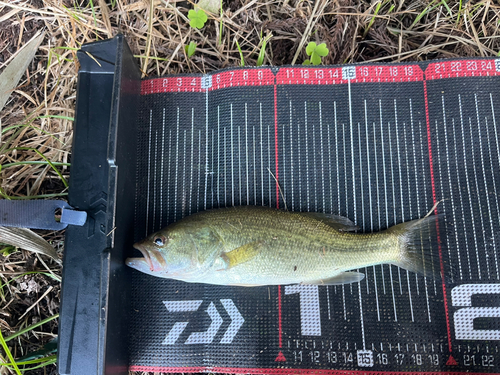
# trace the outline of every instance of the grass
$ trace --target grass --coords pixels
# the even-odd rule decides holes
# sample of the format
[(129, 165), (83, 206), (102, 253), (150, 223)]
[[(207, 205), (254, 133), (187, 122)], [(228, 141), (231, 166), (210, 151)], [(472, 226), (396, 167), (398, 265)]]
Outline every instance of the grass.
[[(233, 0), (223, 1), (219, 14), (211, 14), (201, 30), (189, 26), (188, 14), (194, 3), (175, 0), (113, 0), (108, 2), (91, 0), (30, 0), (23, 2), (0, 1), (0, 71), (16, 51), (40, 29), (45, 29), (45, 39), (23, 78), (0, 114), (0, 195), (5, 199), (65, 198), (69, 178), (78, 67), (76, 52), (82, 44), (112, 37), (119, 32), (124, 33), (145, 77), (169, 74), (207, 72), (231, 66), (255, 66), (264, 63), (272, 65), (299, 64), (308, 58), (305, 48), (309, 42), (325, 43), (330, 52), (322, 60), (323, 65), (375, 61), (382, 62), (423, 60), (469, 56), (500, 56), (500, 5), (490, 0), (468, 2), (461, 0), (405, 1), (389, 0), (367, 1), (341, 0), (327, 2), (323, 0)], [(57, 319), (45, 321), (57, 313), (59, 302), (59, 282), (42, 273), (50, 274), (36, 256), (22, 251), (0, 255), (0, 275), (2, 295), (0, 302), (0, 328), (5, 337), (21, 332), (15, 339), (9, 340), (0, 352), (0, 362), (6, 363), (42, 346), (57, 334)], [(32, 374), (55, 373), (54, 358), (48, 357), (48, 361), (26, 363)], [(45, 231), (44, 236), (58, 249), (62, 249), (63, 233)], [(183, 48), (191, 41), (196, 43), (196, 53), (189, 58)], [(61, 276), (61, 270), (57, 263), (44, 259), (52, 273)], [(16, 373), (15, 366), (0, 366), (0, 374)], [(37, 285), (36, 290), (22, 289), (24, 284)], [(36, 329), (24, 330), (39, 322), (45, 322)], [(18, 319), (31, 306), (29, 313)], [(48, 295), (38, 301), (49, 290)]]

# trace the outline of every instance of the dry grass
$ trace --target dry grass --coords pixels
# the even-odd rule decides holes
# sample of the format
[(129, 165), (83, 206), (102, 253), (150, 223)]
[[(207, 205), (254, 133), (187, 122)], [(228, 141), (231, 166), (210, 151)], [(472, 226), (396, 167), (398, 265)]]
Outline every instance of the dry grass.
[[(212, 14), (202, 31), (189, 27), (187, 13), (194, 5), (189, 1), (143, 0), (80, 0), (0, 0), (0, 71), (14, 54), (38, 29), (45, 29), (45, 40), (23, 79), (0, 114), (2, 132), (0, 148), (1, 179), (0, 194), (13, 199), (56, 196), (64, 198), (67, 189), (62, 179), (46, 161), (51, 160), (65, 179), (69, 179), (69, 169), (78, 67), (76, 51), (82, 44), (111, 37), (120, 32), (124, 34), (138, 60), (145, 77), (177, 73), (207, 72), (241, 63), (236, 41), (240, 44), (246, 65), (255, 65), (264, 37), (273, 34), (266, 48), (265, 65), (301, 64), (306, 58), (305, 47), (309, 41), (325, 42), (331, 51), (323, 60), (325, 64), (379, 61), (423, 60), (467, 56), (495, 56), (500, 52), (500, 6), (492, 0), (474, 1), (365, 1), (343, 0), (328, 1), (288, 0), (223, 0), (222, 14)], [(0, 327), (5, 336), (56, 313), (59, 302), (59, 283), (44, 274), (31, 274), (15, 279), (27, 271), (43, 271), (44, 267), (35, 255), (17, 251), (9, 255), (1, 255), (0, 275), (2, 284), (0, 299)], [(9, 342), (14, 356), (18, 356), (48, 341), (58, 330), (54, 321)], [(45, 233), (46, 237), (60, 250), (63, 240), (63, 233)], [(193, 57), (187, 57), (183, 47), (192, 41), (196, 42), (197, 48)], [(47, 261), (48, 266), (60, 275), (60, 267)], [(40, 373), (54, 373), (54, 367), (43, 368)], [(33, 304), (28, 314), (21, 316)], [(9, 372), (3, 367), (0, 373)]]

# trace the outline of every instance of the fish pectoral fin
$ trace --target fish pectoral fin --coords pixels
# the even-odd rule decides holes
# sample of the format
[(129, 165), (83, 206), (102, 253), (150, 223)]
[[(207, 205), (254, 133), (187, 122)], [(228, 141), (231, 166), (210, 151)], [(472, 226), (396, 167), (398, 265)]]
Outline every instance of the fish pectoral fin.
[(339, 231), (355, 231), (360, 228), (354, 224), (351, 220), (345, 217), (337, 215), (320, 213), (314, 212), (304, 212), (299, 214), (306, 217), (309, 217), (322, 222), (327, 225)]
[(226, 270), (232, 268), (241, 264), (247, 262), (252, 259), (259, 254), (263, 243), (262, 241), (257, 241), (246, 244), (221, 255), (222, 260), (225, 265), (224, 269)]
[(328, 279), (318, 280), (307, 282), (303, 282), (303, 284), (320, 285), (339, 285), (352, 283), (362, 281), (365, 276), (363, 273), (357, 272), (345, 272)]

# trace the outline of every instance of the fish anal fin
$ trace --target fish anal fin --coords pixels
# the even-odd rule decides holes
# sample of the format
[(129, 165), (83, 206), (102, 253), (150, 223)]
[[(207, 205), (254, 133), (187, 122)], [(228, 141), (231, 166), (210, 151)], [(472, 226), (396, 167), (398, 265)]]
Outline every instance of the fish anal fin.
[(225, 253), (221, 254), (221, 258), (226, 266), (224, 269), (229, 269), (244, 263), (252, 259), (260, 253), (260, 249), (263, 243), (260, 241), (256, 241), (244, 245)]
[(301, 212), (300, 215), (314, 219), (320, 221), (329, 226), (339, 231), (355, 231), (360, 228), (354, 224), (351, 220), (345, 217), (337, 215), (321, 213), (313, 212)]
[(365, 276), (363, 273), (357, 272), (344, 272), (340, 274), (328, 279), (324, 279), (311, 281), (303, 282), (303, 284), (318, 285), (337, 285), (348, 284), (358, 282), (363, 280)]

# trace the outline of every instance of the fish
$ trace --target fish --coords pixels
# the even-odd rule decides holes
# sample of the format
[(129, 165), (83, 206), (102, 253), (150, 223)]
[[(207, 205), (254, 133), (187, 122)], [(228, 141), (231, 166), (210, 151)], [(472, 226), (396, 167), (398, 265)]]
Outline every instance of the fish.
[(267, 207), (241, 206), (203, 211), (184, 218), (134, 244), (144, 257), (127, 258), (125, 262), (129, 267), (153, 276), (195, 283), (234, 286), (249, 286), (302, 284), (321, 285), (338, 285), (359, 282), (366, 276), (358, 269), (381, 264), (391, 264), (427, 277), (438, 277), (440, 270), (436, 259), (438, 255), (439, 225), (442, 215), (430, 215), (432, 210), (423, 218), (401, 223), (375, 233), (358, 233), (358, 227), (350, 220), (342, 216), (320, 213), (291, 212)]

